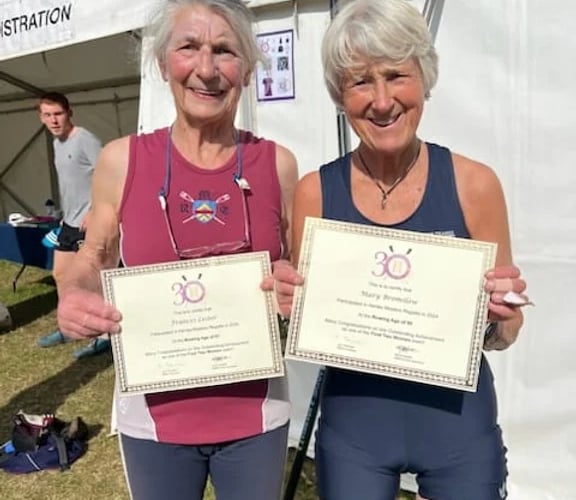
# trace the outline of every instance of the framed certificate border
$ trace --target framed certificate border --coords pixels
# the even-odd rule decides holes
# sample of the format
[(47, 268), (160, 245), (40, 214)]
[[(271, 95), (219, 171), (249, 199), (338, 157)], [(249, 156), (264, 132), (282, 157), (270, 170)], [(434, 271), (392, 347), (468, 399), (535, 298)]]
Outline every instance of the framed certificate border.
[[(432, 234), (398, 230), (308, 217), (306, 219), (298, 271), (305, 277), (304, 285), (296, 291), (289, 330), (285, 358), (386, 376), (471, 392), (475, 392), (479, 372), (489, 296), (483, 289), (483, 273), (494, 265), (497, 244)], [(302, 329), (304, 314), (308, 317), (320, 314), (312, 306), (306, 307), (308, 297), (313, 288), (319, 284), (310, 279), (316, 240), (325, 231), (348, 236), (352, 235), (384, 238), (388, 249), (390, 242), (394, 242), (394, 247), (408, 246), (415, 243), (431, 247), (459, 249), (478, 253), (481, 260), (481, 268), (477, 278), (477, 296), (475, 302), (475, 309), (470, 311), (472, 325), (464, 374), (456, 375), (438, 370), (431, 370), (396, 361), (392, 363), (363, 359), (357, 355), (335, 354), (328, 349), (316, 348), (302, 348), (303, 340), (315, 336), (318, 332)], [(349, 248), (342, 244), (331, 248), (331, 252), (355, 252), (355, 248)], [(443, 273), (446, 280), (459, 280), (458, 269), (453, 269), (451, 273)], [(332, 269), (332, 274), (338, 274), (339, 269)], [(362, 238), (358, 238), (358, 244), (361, 245)]]
[[(262, 319), (262, 328), (266, 328), (269, 339), (272, 363), (268, 366), (248, 370), (234, 371), (228, 373), (210, 374), (181, 378), (177, 376), (173, 379), (147, 383), (131, 383), (130, 378), (130, 370), (126, 363), (126, 355), (123, 343), (123, 333), (111, 336), (112, 349), (119, 391), (124, 394), (137, 393), (149, 393), (170, 391), (211, 386), (284, 376), (284, 365), (277, 317), (272, 292), (262, 292), (264, 296), (265, 306), (267, 313)], [(250, 262), (255, 262), (260, 266), (262, 277), (272, 274), (268, 252), (253, 252), (244, 254), (179, 261), (170, 263), (129, 267), (110, 270), (103, 270), (101, 274), (103, 291), (105, 299), (113, 304), (117, 304), (116, 287), (117, 280), (128, 279), (134, 279), (154, 273), (197, 271), (211, 267), (225, 266)], [(240, 301), (244, 297), (237, 297)]]

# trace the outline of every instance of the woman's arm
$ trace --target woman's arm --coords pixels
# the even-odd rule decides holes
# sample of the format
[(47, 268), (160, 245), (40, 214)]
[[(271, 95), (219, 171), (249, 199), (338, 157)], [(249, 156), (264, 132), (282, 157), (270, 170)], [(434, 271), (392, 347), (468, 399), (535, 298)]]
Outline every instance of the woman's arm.
[(282, 259), (289, 259), (292, 251), (291, 240), (291, 222), (294, 193), (298, 179), (298, 171), (296, 158), (291, 151), (282, 146), (276, 145), (276, 161), (277, 173), (281, 189), (282, 215), (281, 226), (282, 250)]
[(100, 277), (100, 270), (117, 267), (119, 260), (119, 209), (128, 168), (129, 138), (125, 137), (109, 143), (102, 151), (98, 159), (92, 182), (92, 206), (90, 214), (90, 226), (83, 245), (64, 274), (58, 289), (59, 294), (58, 317), (59, 326), (65, 335), (75, 338), (93, 337), (105, 332), (119, 332), (120, 313), (111, 305), (106, 304), (102, 296)]
[(295, 266), (298, 264), (303, 234), (305, 219), (307, 217), (322, 217), (322, 197), (320, 176), (319, 172), (313, 172), (304, 176), (297, 185), (294, 200), (293, 219), (292, 236), (294, 244), (293, 258), (292, 261)]
[(506, 203), (502, 187), (495, 173), (488, 166), (458, 155), (453, 155), (457, 188), (467, 227), (471, 237), (476, 240), (498, 243), (495, 268), (487, 273), (485, 288), (490, 294), (489, 319), (498, 323), (498, 327), (485, 344), (485, 348), (502, 350), (510, 346), (516, 339), (523, 322), (523, 315), (519, 307), (507, 304), (502, 300), (506, 292), (511, 291), (522, 293), (526, 287), (525, 281), (521, 278), (519, 269), (514, 266), (512, 256)]
[[(276, 166), (281, 189), (282, 216), (280, 231), (281, 229), (282, 252), (281, 259), (272, 263), (272, 276), (265, 278), (261, 285), (263, 291), (273, 291), (276, 300), (277, 312), (282, 316), (287, 318), (290, 314), (294, 285), (301, 282), (301, 279), (289, 262), (292, 252), (291, 228), (292, 224), (292, 213), (294, 193), (298, 179), (297, 163), (293, 154), (287, 149), (277, 144), (276, 149)], [(282, 291), (290, 288), (293, 292), (289, 297)]]
[[(293, 203), (291, 221), (292, 261), (282, 260), (273, 264), (273, 288), (275, 289), (279, 312), (284, 317), (290, 317), (295, 287), (303, 284), (303, 278), (296, 272), (299, 255), (305, 216), (321, 216), (320, 185), (318, 172), (307, 175), (300, 180), (296, 187)], [(269, 290), (272, 285), (267, 283), (268, 288)]]

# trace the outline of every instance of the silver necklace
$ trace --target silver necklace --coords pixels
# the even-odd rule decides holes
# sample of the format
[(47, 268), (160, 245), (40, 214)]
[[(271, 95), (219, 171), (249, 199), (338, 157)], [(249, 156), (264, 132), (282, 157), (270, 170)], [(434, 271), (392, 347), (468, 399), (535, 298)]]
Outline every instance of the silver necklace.
[(372, 181), (380, 191), (382, 196), (381, 201), (381, 209), (385, 209), (389, 196), (393, 191), (406, 177), (417, 161), (419, 157), (421, 146), (421, 142), (419, 139), (416, 153), (413, 159), (404, 172), (397, 177), (388, 189), (383, 188), (379, 180), (375, 177), (365, 161), (359, 148), (357, 151), (360, 162), (362, 166)]

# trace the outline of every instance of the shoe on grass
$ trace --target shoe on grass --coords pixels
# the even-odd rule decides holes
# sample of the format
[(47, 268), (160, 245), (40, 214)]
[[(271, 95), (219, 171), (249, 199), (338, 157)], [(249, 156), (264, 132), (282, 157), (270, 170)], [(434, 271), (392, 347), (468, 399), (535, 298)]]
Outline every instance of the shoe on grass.
[(50, 334), (43, 336), (38, 339), (37, 344), (41, 347), (50, 347), (68, 342), (71, 340), (65, 337), (58, 329)]
[(109, 339), (101, 338), (96, 338), (87, 345), (75, 351), (72, 355), (77, 359), (82, 359), (88, 357), (94, 356), (108, 351), (111, 347), (111, 343)]

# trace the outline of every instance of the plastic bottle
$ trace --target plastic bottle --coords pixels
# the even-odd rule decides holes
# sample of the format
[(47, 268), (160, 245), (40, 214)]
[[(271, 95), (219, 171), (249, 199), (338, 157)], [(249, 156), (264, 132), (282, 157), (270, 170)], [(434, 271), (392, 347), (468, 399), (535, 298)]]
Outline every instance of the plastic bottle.
[(53, 200), (49, 199), (45, 201), (45, 211), (47, 216), (55, 217), (55, 204)]

